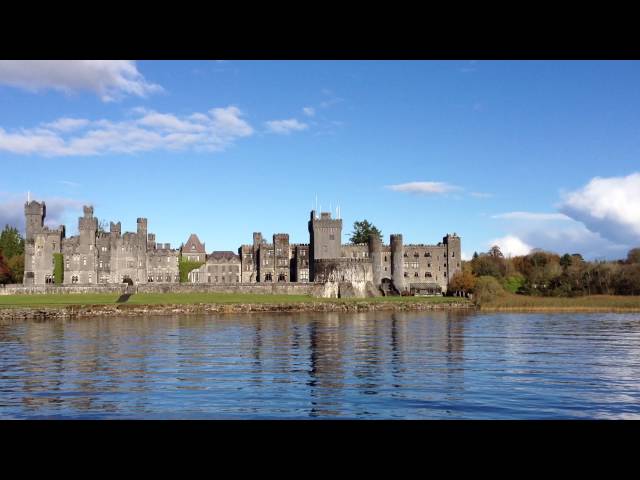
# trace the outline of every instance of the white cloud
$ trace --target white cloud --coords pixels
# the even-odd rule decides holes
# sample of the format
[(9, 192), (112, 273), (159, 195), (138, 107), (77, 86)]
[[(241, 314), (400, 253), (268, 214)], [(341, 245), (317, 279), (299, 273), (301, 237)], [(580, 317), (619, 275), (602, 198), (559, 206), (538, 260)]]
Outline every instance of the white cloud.
[(550, 220), (559, 220), (564, 221), (571, 220), (570, 217), (560, 213), (540, 213), (532, 212), (517, 211), (513, 212), (510, 212), (494, 215), (490, 218), (498, 219), (521, 220), (529, 221)]
[(89, 124), (89, 120), (85, 119), (62, 117), (53, 122), (43, 124), (43, 127), (54, 130), (62, 132), (68, 132), (82, 128)]
[(640, 173), (637, 172), (624, 177), (610, 177), (606, 178), (596, 177), (581, 189), (567, 193), (559, 207), (560, 211), (572, 218), (583, 223), (589, 230), (615, 242), (626, 244), (638, 244), (640, 240)]
[(150, 94), (163, 91), (159, 85), (148, 83), (138, 70), (134, 61), (124, 60), (30, 60), (26, 61), (12, 60), (2, 60), (0, 64), (0, 84), (20, 88), (34, 92), (50, 89), (61, 91), (68, 94), (79, 91), (89, 91), (95, 93), (104, 101), (112, 101), (127, 95), (145, 97)]
[(61, 118), (34, 128), (8, 132), (0, 127), (0, 150), (21, 155), (39, 155), (49, 157), (62, 156), (95, 155), (114, 153), (132, 153), (144, 151), (167, 150), (171, 151), (189, 149), (211, 151), (220, 151), (232, 145), (237, 139), (252, 135), (254, 131), (250, 124), (244, 119), (242, 111), (233, 105), (225, 108), (213, 108), (207, 114), (195, 113), (185, 117), (139, 108), (133, 109), (127, 120), (115, 121), (104, 119), (93, 121), (81, 119)]
[(444, 182), (419, 181), (421, 182), (411, 182), (400, 184), (390, 185), (386, 187), (391, 190), (401, 192), (425, 194), (443, 194), (458, 190), (461, 188)]
[(519, 238), (513, 235), (507, 235), (507, 236), (490, 241), (487, 245), (489, 247), (496, 245), (498, 246), (505, 257), (527, 255), (532, 250), (531, 246), (527, 244)]
[(275, 120), (266, 122), (267, 127), (270, 132), (280, 134), (288, 134), (294, 131), (301, 131), (307, 129), (308, 125), (304, 123), (300, 122), (296, 119), (288, 119), (284, 120)]
[(311, 117), (315, 116), (315, 108), (311, 107), (304, 107), (302, 110), (305, 115)]
[[(22, 232), (24, 232), (24, 205), (27, 199), (27, 194), (19, 195), (5, 192), (0, 194), (0, 228), (4, 228), (7, 224), (15, 227)], [(73, 211), (79, 211), (84, 203), (74, 199), (58, 197), (45, 197), (46, 211), (45, 225), (54, 228), (64, 223), (65, 219)]]
[(466, 261), (468, 261), (472, 259), (472, 256), (470, 255), (466, 252), (462, 251), (461, 254), (461, 260)]

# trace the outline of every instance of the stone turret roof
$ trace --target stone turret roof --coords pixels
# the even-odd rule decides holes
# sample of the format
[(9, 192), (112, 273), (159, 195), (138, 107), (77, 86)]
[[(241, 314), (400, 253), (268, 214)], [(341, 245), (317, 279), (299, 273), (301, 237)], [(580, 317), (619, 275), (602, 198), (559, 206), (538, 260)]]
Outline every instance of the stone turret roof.
[(206, 253), (205, 250), (204, 244), (200, 242), (199, 237), (195, 234), (191, 234), (189, 238), (182, 248), (182, 252), (189, 253)]

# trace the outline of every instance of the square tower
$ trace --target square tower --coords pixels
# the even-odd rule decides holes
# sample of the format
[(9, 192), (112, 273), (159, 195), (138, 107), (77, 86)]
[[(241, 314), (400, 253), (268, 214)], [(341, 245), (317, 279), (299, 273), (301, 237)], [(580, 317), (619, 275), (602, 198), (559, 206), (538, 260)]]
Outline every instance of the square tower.
[(310, 219), (308, 223), (308, 227), (310, 236), (310, 274), (312, 282), (314, 278), (313, 265), (314, 260), (321, 259), (336, 259), (341, 257), (341, 243), (342, 223), (342, 219), (331, 219), (331, 212), (321, 212), (320, 217), (317, 217), (314, 209), (310, 214)]

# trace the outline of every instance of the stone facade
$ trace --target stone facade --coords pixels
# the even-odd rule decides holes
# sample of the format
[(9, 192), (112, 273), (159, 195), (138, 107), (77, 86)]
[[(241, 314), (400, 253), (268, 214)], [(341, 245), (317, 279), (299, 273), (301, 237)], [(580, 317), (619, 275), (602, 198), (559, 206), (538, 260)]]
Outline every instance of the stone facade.
[(179, 281), (178, 272), (179, 250), (171, 249), (169, 244), (160, 245), (155, 243), (155, 235), (147, 233), (147, 218), (137, 218), (137, 231), (121, 233), (121, 224), (111, 222), (109, 233), (98, 228), (98, 220), (94, 215), (93, 207), (87, 206), (83, 207), (83, 216), (78, 219), (78, 230), (79, 234), (66, 238), (64, 226), (54, 230), (43, 226), (46, 215), (46, 204), (33, 201), (25, 203), (25, 212), (27, 223), (24, 285), (40, 285), (54, 282), (53, 273), (53, 253), (62, 253), (64, 274), (63, 283), (67, 285), (84, 285), (121, 283), (128, 280), (137, 284), (150, 282), (171, 283)]
[[(461, 239), (455, 234), (446, 236), (437, 245), (417, 244), (404, 244), (402, 234), (391, 234), (389, 244), (384, 244), (377, 238), (369, 239), (369, 243), (342, 245), (342, 220), (332, 218), (331, 213), (311, 211), (308, 223), (309, 244), (291, 243), (288, 233), (276, 233), (269, 244), (260, 232), (253, 232), (253, 243), (241, 245), (237, 251), (216, 251), (207, 256), (205, 247), (196, 234), (192, 234), (179, 250), (171, 249), (169, 244), (156, 243), (154, 234), (147, 232), (147, 218), (137, 218), (137, 232), (121, 232), (121, 224), (111, 222), (109, 232), (100, 231), (92, 207), (84, 207), (83, 215), (78, 222), (78, 235), (66, 238), (64, 225), (55, 229), (45, 228), (46, 205), (32, 200), (25, 205), (26, 227), (25, 267), (24, 285), (43, 285), (53, 282), (53, 254), (62, 252), (64, 265), (64, 283), (72, 285), (111, 284), (131, 280), (134, 284), (179, 283), (179, 258), (204, 263), (189, 273), (188, 282), (195, 284), (244, 284), (326, 283), (327, 297), (352, 292), (356, 296), (393, 292), (446, 292), (449, 280), (461, 267)], [(380, 288), (384, 285), (393, 285), (392, 290)]]
[(225, 284), (235, 284), (241, 282), (241, 264), (240, 257), (233, 252), (229, 251), (215, 251), (206, 257), (206, 261), (198, 270), (190, 273), (197, 272), (197, 280), (192, 281), (192, 283)]

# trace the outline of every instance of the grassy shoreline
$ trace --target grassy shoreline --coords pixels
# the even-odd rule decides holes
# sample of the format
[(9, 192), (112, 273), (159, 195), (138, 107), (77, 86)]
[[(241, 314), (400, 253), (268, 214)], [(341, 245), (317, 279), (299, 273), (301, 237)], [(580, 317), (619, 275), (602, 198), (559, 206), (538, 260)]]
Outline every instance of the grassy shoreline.
[(490, 312), (506, 312), (510, 311), (533, 312), (640, 312), (640, 296), (596, 295), (577, 297), (543, 297), (508, 294), (492, 300), (481, 305), (480, 310)]
[(441, 305), (467, 303), (468, 301), (458, 297), (387, 297), (330, 299), (313, 297), (305, 295), (294, 295), (207, 293), (141, 293), (132, 295), (124, 302), (118, 302), (120, 294), (104, 294), (59, 294), (37, 295), (16, 295), (0, 296), (0, 308), (57, 307), (103, 305), (127, 305), (142, 306), (165, 305), (233, 304), (277, 305), (323, 303), (331, 303), (348, 304), (361, 302), (372, 303), (427, 304), (437, 304)]

